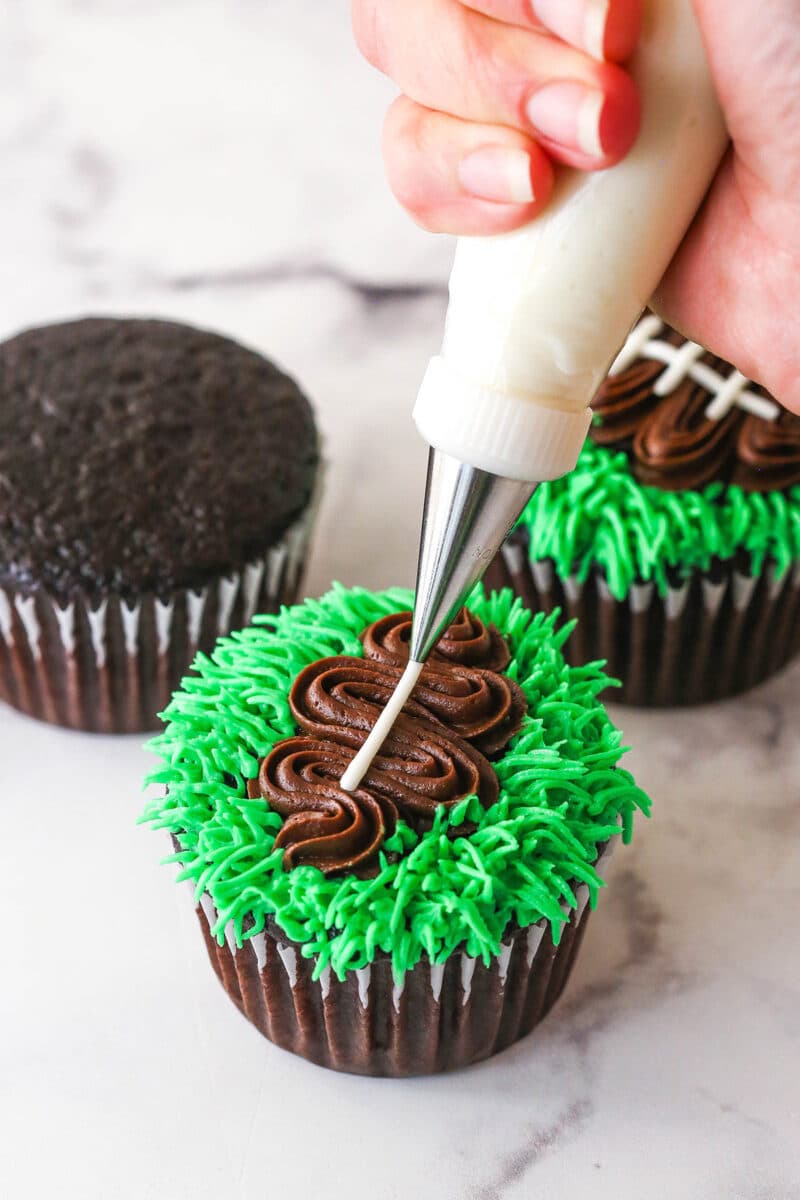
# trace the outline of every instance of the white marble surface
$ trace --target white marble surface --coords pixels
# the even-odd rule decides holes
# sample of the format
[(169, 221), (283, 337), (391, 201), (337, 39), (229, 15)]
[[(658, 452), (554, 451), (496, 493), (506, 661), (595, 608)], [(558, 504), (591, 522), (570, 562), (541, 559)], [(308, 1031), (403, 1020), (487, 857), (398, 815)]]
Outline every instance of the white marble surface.
[[(454, 1076), (397, 1083), (335, 1076), (273, 1049), (234, 1011), (211, 973), (185, 892), (158, 863), (162, 843), (135, 824), (146, 757), (137, 740), (75, 736), (0, 710), (0, 910), (4, 914), (0, 1024), (0, 1196), (20, 1200), (52, 1196), (97, 1200), (259, 1200), (267, 1196), (511, 1200), (531, 1197), (784, 1200), (800, 1196), (800, 810), (799, 667), (740, 701), (685, 714), (617, 712), (633, 747), (629, 763), (655, 800), (655, 816), (618, 860), (564, 999), (537, 1034), (495, 1060)], [(416, 230), (394, 207), (382, 179), (378, 150), (381, 111), (392, 89), (358, 61), (349, 41), (345, 0), (4, 0), (0, 22), (0, 336), (45, 319), (95, 311), (161, 314), (207, 324), (269, 351), (300, 377), (317, 402), (331, 466), (308, 588), (318, 592), (332, 577), (374, 585), (411, 581), (424, 455), (407, 415), (422, 368), (439, 337), (449, 246)]]

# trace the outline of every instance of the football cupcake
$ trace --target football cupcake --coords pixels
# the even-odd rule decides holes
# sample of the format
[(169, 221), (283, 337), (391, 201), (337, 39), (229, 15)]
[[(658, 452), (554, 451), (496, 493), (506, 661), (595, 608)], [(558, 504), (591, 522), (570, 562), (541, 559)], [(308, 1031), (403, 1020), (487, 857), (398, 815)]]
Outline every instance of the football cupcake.
[(156, 727), (157, 715), (199, 649), (209, 649), (221, 632), (248, 622), (254, 611), (273, 611), (295, 597), (307, 543), (318, 464), (318, 441), (310, 405), (295, 383), (269, 361), (225, 338), (166, 321), (87, 319), (31, 330), (0, 345), (0, 696), (25, 713), (77, 729), (122, 732)]
[(648, 314), (633, 332), (594, 401), (595, 423), (573, 474), (539, 486), (510, 539), (491, 566), (486, 579), (495, 587), (510, 585), (534, 611), (561, 608), (579, 623), (564, 651), (570, 661), (604, 658), (612, 675), (622, 680), (621, 700), (638, 705), (697, 704), (738, 693), (764, 680), (792, 659), (800, 645), (800, 420), (726, 363), (685, 339)]
[(411, 593), (399, 590), (376, 593), (338, 588), (221, 640), (210, 658), (201, 654), (165, 713), (166, 729), (152, 744), (164, 761), (151, 778), (166, 791), (149, 802), (144, 819), (170, 834), (181, 879), (189, 880), (211, 963), (231, 1000), (261, 1033), (283, 1048), (339, 1071), (396, 1076), (442, 1071), (484, 1059), (529, 1032), (554, 1004), (568, 978), (613, 845), (630, 838), (634, 809), (648, 810), (648, 801), (619, 763), (622, 741), (597, 697), (608, 681), (597, 666), (569, 667), (560, 649), (570, 627), (558, 628), (555, 616), (533, 615), (508, 593), (487, 596), (480, 587), (435, 649), (411, 698), (360, 787), (350, 795), (338, 783), (399, 679), (408, 656)]

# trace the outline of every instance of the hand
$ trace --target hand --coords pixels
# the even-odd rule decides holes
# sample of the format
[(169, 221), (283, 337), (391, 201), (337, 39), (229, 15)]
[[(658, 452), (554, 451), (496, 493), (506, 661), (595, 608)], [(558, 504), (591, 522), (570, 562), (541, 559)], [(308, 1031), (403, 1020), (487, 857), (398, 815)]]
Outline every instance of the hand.
[(634, 143), (639, 123), (639, 99), (630, 77), (615, 63), (629, 56), (638, 37), (641, 0), (353, 0), (353, 27), (361, 51), (372, 64), (390, 76), (404, 93), (388, 110), (383, 147), (389, 181), (398, 199), (420, 225), (432, 231), (465, 234), (486, 234), (507, 231), (530, 221), (546, 204), (553, 185), (551, 160), (586, 169), (604, 168), (619, 160)]
[[(534, 219), (551, 194), (553, 161), (589, 170), (606, 167), (621, 159), (634, 143), (640, 114), (636, 90), (621, 65), (635, 47), (641, 21), (639, 0), (353, 0), (354, 29), (359, 46), (371, 63), (392, 77), (404, 93), (388, 111), (384, 143), (388, 179), (397, 197), (418, 223), (433, 231), (478, 235), (508, 231)], [(796, 115), (800, 78), (800, 2), (792, 0), (693, 0), (733, 143), (701, 211), (654, 297), (655, 308), (685, 334), (731, 362), (800, 413), (800, 340), (794, 330), (800, 275), (800, 125)]]

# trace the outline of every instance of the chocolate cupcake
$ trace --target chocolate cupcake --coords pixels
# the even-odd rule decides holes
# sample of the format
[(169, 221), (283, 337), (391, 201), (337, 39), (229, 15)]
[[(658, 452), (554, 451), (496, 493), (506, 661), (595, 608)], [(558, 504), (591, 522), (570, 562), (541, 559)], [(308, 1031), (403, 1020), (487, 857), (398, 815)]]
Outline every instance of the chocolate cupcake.
[(516, 529), (486, 575), (493, 587), (511, 585), (529, 606), (549, 612), (557, 606), (579, 621), (565, 652), (571, 661), (600, 658), (622, 683), (621, 701), (646, 706), (695, 704), (730, 696), (761, 682), (785, 665), (800, 649), (800, 420), (732, 367), (647, 314), (633, 332), (594, 401), (595, 423), (573, 474), (538, 488)]
[(223, 337), (165, 321), (88, 319), (31, 330), (0, 345), (0, 697), (30, 715), (77, 729), (120, 732), (150, 729), (198, 650), (209, 649), (220, 634), (249, 621), (255, 611), (272, 611), (295, 598), (308, 537), (318, 460), (318, 441), (310, 405), (294, 382), (269, 361)]
[(553, 1005), (566, 983), (615, 842), (629, 839), (634, 811), (650, 805), (620, 763), (620, 738), (597, 697), (606, 680), (597, 666), (570, 668), (560, 650), (568, 629), (557, 629), (555, 616), (532, 615), (508, 592), (487, 596), (480, 587), (435, 649), (407, 706), (360, 787), (349, 795), (338, 784), (400, 676), (408, 654), (411, 594), (403, 589), (378, 593), (335, 588), (319, 600), (309, 600), (220, 641), (210, 660), (202, 656), (165, 713), (167, 729), (151, 744), (165, 762), (150, 778), (167, 790), (149, 803), (143, 819), (169, 832), (182, 879), (189, 882), (211, 964), (235, 1006), (275, 1044), (327, 1067), (361, 1074), (399, 1076), (448, 1070), (486, 1058), (528, 1033)]

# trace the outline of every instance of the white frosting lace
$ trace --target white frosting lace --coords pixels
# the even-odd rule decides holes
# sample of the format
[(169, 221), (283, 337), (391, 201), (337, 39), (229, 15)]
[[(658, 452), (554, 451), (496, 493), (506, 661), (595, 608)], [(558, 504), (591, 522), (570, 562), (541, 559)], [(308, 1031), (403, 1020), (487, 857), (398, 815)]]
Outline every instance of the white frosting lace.
[(776, 402), (748, 389), (750, 381), (735, 368), (726, 378), (701, 360), (706, 351), (699, 344), (687, 341), (678, 347), (658, 338), (664, 327), (662, 319), (649, 313), (634, 328), (612, 366), (609, 374), (614, 377), (629, 368), (639, 357), (664, 363), (666, 368), (653, 384), (653, 393), (658, 396), (666, 396), (676, 389), (687, 377), (704, 387), (712, 396), (704, 415), (714, 421), (722, 419), (734, 406), (767, 420), (776, 420), (781, 408)]

